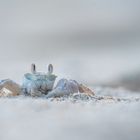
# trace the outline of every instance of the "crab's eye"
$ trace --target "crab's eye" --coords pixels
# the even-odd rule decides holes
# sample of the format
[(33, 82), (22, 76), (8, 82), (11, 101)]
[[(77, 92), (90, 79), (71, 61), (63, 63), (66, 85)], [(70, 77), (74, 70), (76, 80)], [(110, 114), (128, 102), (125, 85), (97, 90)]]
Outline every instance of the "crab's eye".
[(31, 66), (31, 71), (33, 74), (36, 73), (36, 66), (37, 65), (33, 64)]
[(51, 75), (53, 72), (53, 65), (51, 64), (50, 63), (48, 67), (48, 71)]

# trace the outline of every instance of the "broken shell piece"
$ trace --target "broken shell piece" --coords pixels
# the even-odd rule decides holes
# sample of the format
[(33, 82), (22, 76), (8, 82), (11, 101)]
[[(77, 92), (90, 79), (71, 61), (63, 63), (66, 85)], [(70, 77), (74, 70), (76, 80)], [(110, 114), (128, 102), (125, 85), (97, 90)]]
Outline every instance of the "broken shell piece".
[(102, 100), (99, 100), (103, 103), (113, 103), (117, 102), (117, 99), (111, 96), (104, 96)]
[(21, 89), (19, 85), (13, 81), (9, 79), (4, 80), (0, 81), (0, 97), (4, 97), (15, 96), (19, 95), (21, 93)]
[(91, 96), (95, 95), (93, 91), (89, 88), (82, 84), (80, 84), (79, 87), (79, 91), (80, 93), (84, 93), (89, 96)]
[(60, 79), (62, 80), (59, 80), (56, 86), (53, 90), (48, 93), (47, 98), (54, 97), (58, 97), (66, 95), (69, 95), (74, 93), (78, 93), (79, 90), (78, 83), (74, 80)]
[(31, 67), (31, 73), (28, 73), (24, 75), (23, 83), (22, 87), (23, 93), (27, 94), (25, 95), (37, 96), (41, 96), (42, 94), (46, 94), (53, 89), (54, 83), (57, 76), (56, 77), (53, 73), (52, 75), (53, 70), (53, 66), (50, 64), (48, 68), (48, 73), (37, 72), (36, 69), (36, 68), (35, 64), (32, 64)]

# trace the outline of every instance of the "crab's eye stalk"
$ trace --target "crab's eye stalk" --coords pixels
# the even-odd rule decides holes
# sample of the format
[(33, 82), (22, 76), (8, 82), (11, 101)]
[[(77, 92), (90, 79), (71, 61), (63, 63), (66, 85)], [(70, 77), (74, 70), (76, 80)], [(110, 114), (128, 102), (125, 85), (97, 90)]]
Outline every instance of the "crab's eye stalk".
[(49, 64), (48, 69), (48, 73), (51, 74), (53, 73), (53, 65), (51, 64)]
[(35, 64), (31, 64), (31, 73), (34, 74), (36, 73), (36, 65)]

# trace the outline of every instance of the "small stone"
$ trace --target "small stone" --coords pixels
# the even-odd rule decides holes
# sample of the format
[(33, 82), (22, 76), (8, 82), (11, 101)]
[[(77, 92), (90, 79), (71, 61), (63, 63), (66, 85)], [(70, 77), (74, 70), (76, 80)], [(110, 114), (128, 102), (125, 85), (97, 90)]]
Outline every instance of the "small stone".
[(18, 96), (21, 92), (21, 90), (20, 85), (19, 85), (13, 81), (9, 79), (5, 79), (7, 80), (2, 80), (0, 83), (0, 97), (5, 97), (14, 96)]

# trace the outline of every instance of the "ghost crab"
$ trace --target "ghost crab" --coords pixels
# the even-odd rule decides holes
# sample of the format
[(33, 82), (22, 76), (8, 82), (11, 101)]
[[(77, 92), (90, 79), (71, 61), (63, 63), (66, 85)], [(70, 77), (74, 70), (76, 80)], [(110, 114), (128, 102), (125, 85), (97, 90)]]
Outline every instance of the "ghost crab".
[(55, 88), (54, 85), (57, 76), (53, 74), (53, 65), (51, 64), (50, 63), (48, 67), (48, 71), (47, 73), (37, 72), (36, 70), (36, 66), (37, 65), (33, 64), (31, 66), (31, 73), (26, 73), (24, 76), (22, 88), (22, 90), (25, 95), (38, 96), (46, 95), (47, 98), (54, 97), (58, 97), (66, 95), (68, 95), (80, 92), (81, 93), (85, 93), (86, 95), (90, 95), (90, 96), (94, 95), (94, 92), (92, 90), (85, 86), (81, 84), (80, 84), (74, 80), (60, 79), (57, 84)]
[(22, 89), (24, 93), (24, 94), (34, 96), (41, 96), (43, 94), (48, 94), (48, 92), (52, 90), (57, 76), (53, 74), (53, 65), (51, 64), (50, 63), (48, 67), (48, 71), (47, 73), (37, 72), (36, 67), (35, 63), (34, 65), (33, 63), (31, 66), (31, 73), (27, 73), (24, 75)]

